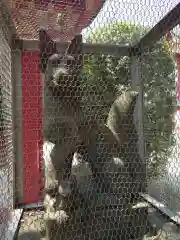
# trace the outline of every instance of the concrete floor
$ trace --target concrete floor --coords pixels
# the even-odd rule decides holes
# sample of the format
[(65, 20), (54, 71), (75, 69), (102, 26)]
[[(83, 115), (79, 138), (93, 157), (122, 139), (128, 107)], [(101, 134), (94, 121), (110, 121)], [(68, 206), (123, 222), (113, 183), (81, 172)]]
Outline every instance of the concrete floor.
[(37, 240), (44, 239), (45, 235), (45, 229), (43, 217), (44, 213), (44, 211), (38, 210), (32, 210), (30, 211), (24, 212), (23, 215), (22, 219), (21, 219), (19, 231), (16, 240)]
[[(36, 211), (32, 211), (24, 212), (20, 225), (20, 227), (18, 235), (16, 239), (17, 240), (45, 240), (45, 228), (43, 218), (44, 211), (38, 210)], [(177, 226), (172, 223), (167, 222), (163, 216), (156, 212), (152, 211), (149, 215), (149, 222), (151, 226), (153, 225), (157, 227), (156, 232), (157, 233), (152, 233), (152, 228), (149, 233), (149, 234), (145, 236), (143, 240), (180, 240), (180, 230)]]

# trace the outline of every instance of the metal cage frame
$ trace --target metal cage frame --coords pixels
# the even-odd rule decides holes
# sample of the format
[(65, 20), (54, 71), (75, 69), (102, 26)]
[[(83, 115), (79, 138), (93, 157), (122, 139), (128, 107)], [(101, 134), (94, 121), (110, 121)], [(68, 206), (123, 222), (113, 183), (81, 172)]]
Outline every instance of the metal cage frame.
[[(180, 21), (180, 17), (177, 12), (180, 11), (180, 3), (174, 8), (161, 20), (134, 46), (120, 45), (96, 44), (91, 44), (83, 43), (83, 50), (84, 54), (102, 54), (116, 56), (130, 56), (132, 60), (132, 65), (131, 72), (132, 70), (131, 79), (133, 89), (139, 91), (138, 107), (136, 113), (135, 119), (138, 131), (139, 137), (139, 146), (140, 154), (143, 160), (145, 157), (145, 150), (143, 132), (143, 84), (141, 76), (141, 59), (143, 56), (143, 52), (147, 51), (152, 45), (154, 43), (162, 37), (169, 31), (175, 27)], [(21, 51), (39, 51), (39, 40), (32, 40), (18, 39), (14, 32), (12, 39), (12, 49), (14, 54), (15, 62), (21, 61)], [(56, 42), (58, 51), (63, 53), (67, 47), (68, 43), (66, 42)], [(20, 155), (22, 155), (22, 148), (20, 151), (20, 145), (17, 151), (19, 155), (19, 159), (21, 159)], [(18, 173), (18, 179), (22, 177), (22, 173)], [(18, 186), (20, 186), (20, 190), (22, 187), (22, 183), (18, 182)], [(20, 123), (19, 123), (18, 126), (20, 130)], [(21, 81), (19, 75), (18, 80)], [(19, 160), (20, 164), (23, 163)], [(18, 82), (19, 86), (20, 82)]]
[[(91, 44), (83, 44), (83, 52), (86, 54), (104, 54), (116, 56), (130, 56), (132, 60), (131, 75), (131, 83), (133, 88), (139, 92), (139, 97), (135, 117), (135, 121), (138, 132), (139, 140), (139, 150), (141, 158), (145, 160), (145, 148), (143, 132), (143, 84), (141, 76), (141, 59), (143, 56), (143, 52), (147, 51), (152, 45), (178, 24), (180, 23), (180, 2), (142, 38), (135, 46), (120, 45), (122, 46), (115, 45)], [(23, 172), (22, 168), (23, 164), (22, 136), (22, 114), (21, 110), (22, 102), (22, 93), (19, 87), (22, 85), (21, 64), (22, 51), (38, 51), (39, 47), (38, 48), (39, 40), (30, 40), (18, 39), (11, 15), (10, 9), (6, 0), (0, 0), (1, 12), (0, 10), (1, 17), (1, 21), (6, 20), (4, 24), (8, 28), (3, 32), (12, 50), (12, 75), (13, 97), (13, 132), (15, 132), (13, 144), (14, 144), (15, 172), (13, 188), (14, 192), (14, 207), (17, 201), (23, 203)], [(64, 52), (68, 43), (57, 42), (58, 51)], [(176, 218), (175, 222), (180, 224), (180, 220)], [(15, 98), (18, 94), (19, 98)]]

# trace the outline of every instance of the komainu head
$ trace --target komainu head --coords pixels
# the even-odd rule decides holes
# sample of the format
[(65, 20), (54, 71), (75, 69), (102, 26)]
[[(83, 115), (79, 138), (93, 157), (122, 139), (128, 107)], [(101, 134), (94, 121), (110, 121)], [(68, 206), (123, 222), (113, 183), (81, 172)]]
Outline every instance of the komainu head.
[(39, 34), (40, 46), (39, 44), (40, 52), (40, 66), (41, 72), (45, 74), (45, 86), (50, 88), (55, 92), (53, 93), (62, 97), (69, 97), (78, 96), (78, 91), (80, 87), (78, 78), (82, 69), (83, 65), (82, 44), (82, 35), (77, 35), (72, 39), (67, 48), (62, 52), (58, 52), (57, 48), (57, 44), (49, 37), (47, 32), (43, 29), (39, 30)]

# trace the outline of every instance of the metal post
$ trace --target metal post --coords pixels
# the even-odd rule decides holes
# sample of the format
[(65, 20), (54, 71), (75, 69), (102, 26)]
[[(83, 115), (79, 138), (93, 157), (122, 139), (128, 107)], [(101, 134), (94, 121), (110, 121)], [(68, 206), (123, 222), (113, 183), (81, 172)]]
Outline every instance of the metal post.
[(24, 183), (23, 185), (24, 179), (24, 175), (23, 168), (24, 170), (23, 163), (23, 148), (22, 143), (23, 145), (22, 133), (23, 129), (22, 128), (22, 82), (21, 59), (21, 50), (17, 49), (12, 51), (12, 65), (13, 91), (13, 111), (14, 131), (14, 144), (15, 164), (15, 187), (16, 203), (23, 203)]
[(141, 57), (133, 56), (132, 57), (131, 78), (132, 89), (138, 92), (139, 94), (139, 95), (136, 107), (135, 108), (135, 112), (134, 119), (136, 127), (138, 134), (138, 143), (139, 153), (141, 157), (142, 161), (145, 161), (145, 149), (144, 138), (143, 119), (143, 84), (141, 75), (142, 71), (141, 66)]

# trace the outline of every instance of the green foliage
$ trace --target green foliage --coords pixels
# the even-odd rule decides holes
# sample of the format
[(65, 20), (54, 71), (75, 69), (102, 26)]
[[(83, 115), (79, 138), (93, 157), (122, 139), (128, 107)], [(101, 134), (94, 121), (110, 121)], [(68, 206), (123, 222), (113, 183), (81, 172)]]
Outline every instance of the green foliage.
[[(173, 106), (175, 102), (175, 69), (174, 61), (167, 42), (166, 43), (163, 39), (158, 42), (150, 49), (144, 53), (142, 60), (142, 76), (144, 84), (144, 93), (145, 97), (144, 102), (144, 121), (145, 137), (147, 144), (147, 149), (149, 160), (149, 172), (153, 178), (158, 175), (165, 167), (169, 153), (169, 139), (172, 132), (173, 123), (172, 120), (172, 114), (175, 112)], [(85, 65), (82, 80), (82, 84), (84, 88), (86, 102), (90, 105), (94, 105), (100, 116), (104, 119), (107, 115), (110, 106), (116, 97), (118, 93), (130, 87), (131, 73), (131, 59), (128, 57), (120, 57), (120, 58), (104, 55), (92, 55), (85, 58)], [(128, 44), (133, 44), (139, 41), (139, 39), (149, 30), (138, 26), (119, 23), (111, 23), (104, 27), (96, 30), (89, 35), (86, 42), (95, 43)]]

